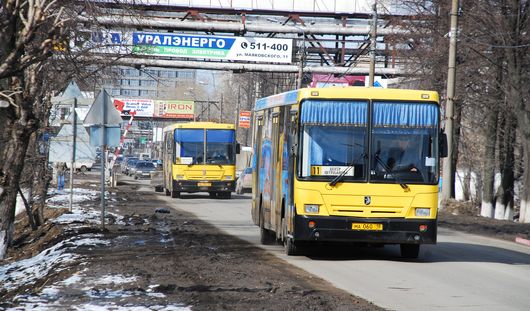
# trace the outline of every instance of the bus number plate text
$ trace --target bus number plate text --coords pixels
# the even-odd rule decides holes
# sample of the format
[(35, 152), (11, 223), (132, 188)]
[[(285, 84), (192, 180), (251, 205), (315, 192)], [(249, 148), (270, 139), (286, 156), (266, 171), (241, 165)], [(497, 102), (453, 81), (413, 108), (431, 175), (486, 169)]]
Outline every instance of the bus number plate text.
[(383, 224), (377, 223), (352, 223), (352, 230), (365, 231), (382, 231), (383, 229)]
[(207, 182), (198, 182), (197, 185), (199, 187), (210, 187), (211, 185), (211, 183)]

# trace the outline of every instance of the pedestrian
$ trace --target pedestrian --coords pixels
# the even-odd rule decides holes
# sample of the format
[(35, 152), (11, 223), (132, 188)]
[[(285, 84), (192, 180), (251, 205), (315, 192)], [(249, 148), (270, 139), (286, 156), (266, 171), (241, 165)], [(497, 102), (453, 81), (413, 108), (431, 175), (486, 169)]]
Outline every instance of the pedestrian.
[(62, 191), (64, 189), (65, 179), (65, 172), (67, 168), (65, 162), (57, 162), (55, 166), (57, 177), (57, 187), (58, 191)]

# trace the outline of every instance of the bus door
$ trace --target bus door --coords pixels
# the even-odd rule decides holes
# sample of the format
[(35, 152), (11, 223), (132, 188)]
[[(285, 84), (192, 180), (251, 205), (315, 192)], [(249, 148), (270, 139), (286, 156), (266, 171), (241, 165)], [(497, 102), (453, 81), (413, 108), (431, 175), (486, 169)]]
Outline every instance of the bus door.
[(283, 127), (283, 114), (281, 108), (280, 107), (273, 109), (272, 116), (272, 135), (271, 139), (272, 143), (271, 154), (271, 178), (272, 184), (270, 196), (270, 216), (271, 228), (278, 232), (278, 230), (280, 224), (281, 200), (282, 191), (281, 186), (281, 153), (283, 149), (283, 139), (280, 138)]
[(298, 110), (291, 107), (287, 107), (285, 119), (285, 125), (284, 130), (287, 141), (286, 148), (288, 149), (283, 152), (284, 157), (287, 156), (287, 159), (282, 159), (283, 165), (282, 171), (283, 177), (282, 185), (283, 189), (283, 194), (285, 198), (285, 210), (282, 216), (286, 218), (287, 230), (288, 232), (292, 232), (294, 227), (292, 221), (294, 214), (294, 186), (296, 161), (295, 161), (298, 148), (297, 143), (298, 145), (298, 122), (297, 124), (298, 116)]
[(264, 120), (263, 118), (263, 114), (258, 115), (256, 112), (254, 125), (253, 148), (254, 149), (252, 165), (253, 173), (253, 190), (252, 194), (253, 198), (252, 203), (252, 216), (253, 222), (257, 225), (259, 225), (259, 209), (260, 191), (261, 193), (260, 184), (260, 174), (261, 158), (263, 127)]

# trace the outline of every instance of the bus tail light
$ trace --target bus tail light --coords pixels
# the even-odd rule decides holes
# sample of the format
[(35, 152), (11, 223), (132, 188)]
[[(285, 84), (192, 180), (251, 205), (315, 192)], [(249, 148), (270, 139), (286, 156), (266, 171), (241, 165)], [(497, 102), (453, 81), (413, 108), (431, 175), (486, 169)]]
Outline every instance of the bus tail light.
[(304, 204), (304, 207), (305, 213), (311, 213), (318, 214), (319, 212), (319, 205), (315, 204)]
[(426, 232), (428, 230), (428, 226), (423, 224), (419, 226), (419, 231), (422, 232)]
[(311, 229), (315, 228), (316, 226), (316, 222), (312, 220), (311, 219), (308, 223), (308, 227)]

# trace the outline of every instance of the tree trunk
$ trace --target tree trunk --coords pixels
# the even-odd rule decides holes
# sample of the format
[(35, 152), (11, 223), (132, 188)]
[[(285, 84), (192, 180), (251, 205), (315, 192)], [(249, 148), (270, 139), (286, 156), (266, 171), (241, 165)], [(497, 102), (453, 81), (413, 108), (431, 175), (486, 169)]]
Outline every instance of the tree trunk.
[(452, 166), (452, 180), (453, 182), (451, 186), (451, 199), (456, 197), (455, 189), (457, 169), (460, 145), (461, 131), (462, 107), (462, 102), (459, 100), (454, 100), (454, 107), (453, 138)]
[(505, 118), (500, 153), (502, 154), (501, 171), (501, 184), (498, 192), (495, 213), (495, 219), (502, 219), (511, 220), (513, 216), (514, 200), (514, 169), (515, 159), (514, 152), (516, 125), (516, 121), (512, 113), (508, 112)]
[(20, 115), (20, 118), (11, 124), (7, 129), (9, 132), (9, 140), (6, 144), (6, 148), (4, 152), (2, 171), (3, 177), (0, 183), (0, 189), (2, 189), (0, 196), (0, 259), (4, 258), (7, 252), (7, 249), (11, 242), (14, 228), (14, 223), (16, 203), (17, 192), (19, 185), (19, 181), (22, 170), (30, 136), (33, 130), (34, 122), (24, 110)]
[[(526, 164), (523, 175), (522, 182), (522, 188), (520, 192), (520, 201), (521, 201), (519, 221), (525, 223), (530, 223), (530, 161), (530, 133), (527, 134), (529, 135), (523, 136), (523, 152), (524, 150), (523, 159)], [(530, 127), (530, 121), (526, 125), (528, 130)], [(530, 118), (527, 118), (527, 122), (530, 119)]]
[(482, 178), (482, 193), (481, 212), (481, 216), (491, 218), (493, 215), (494, 189), (495, 167), (495, 151), (498, 115), (498, 111), (495, 107), (490, 114), (486, 124), (486, 134), (484, 156), (484, 164)]

